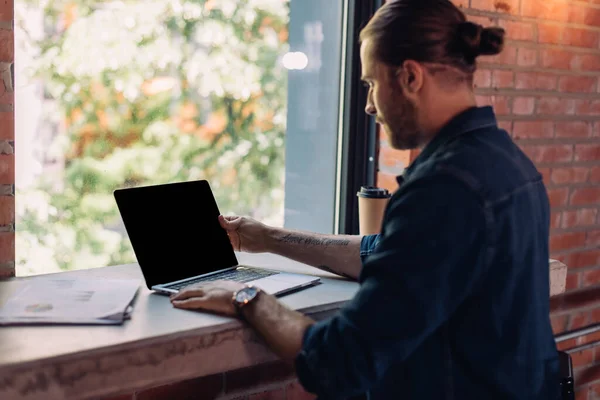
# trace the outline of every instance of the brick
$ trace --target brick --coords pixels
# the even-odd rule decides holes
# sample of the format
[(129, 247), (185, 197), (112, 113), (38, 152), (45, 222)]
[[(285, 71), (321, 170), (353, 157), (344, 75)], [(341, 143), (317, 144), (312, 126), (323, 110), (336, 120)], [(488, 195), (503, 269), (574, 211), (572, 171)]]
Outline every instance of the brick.
[(589, 318), (589, 313), (587, 312), (579, 312), (571, 315), (570, 316), (568, 325), (568, 329), (571, 330), (579, 329), (583, 327), (587, 326)]
[(511, 40), (526, 41), (533, 41), (535, 37), (534, 25), (530, 23), (519, 22), (502, 19), (499, 22), (499, 26), (506, 30), (506, 37)]
[(579, 189), (574, 189), (571, 195), (570, 204), (573, 205), (579, 205), (596, 204), (600, 202), (600, 188), (577, 188)]
[(583, 209), (564, 211), (562, 218), (562, 227), (566, 229), (569, 228), (596, 225), (597, 215), (598, 212), (596, 208), (586, 208), (588, 209)]
[(452, 3), (456, 5), (458, 7), (464, 8), (468, 8), (469, 6), (469, 0), (452, 0)]
[(535, 97), (516, 97), (513, 101), (513, 105), (512, 110), (514, 114), (519, 115), (533, 115), (535, 108)]
[(585, 367), (593, 363), (594, 357), (594, 349), (588, 349), (578, 352), (570, 353), (573, 365), (573, 368), (580, 368)]
[(590, 182), (593, 183), (600, 183), (600, 167), (596, 166), (597, 167), (593, 167), (590, 172)]
[(287, 385), (285, 389), (286, 393), (286, 400), (316, 400), (317, 398), (316, 396), (305, 391), (299, 382), (295, 381)]
[[(585, 385), (600, 380), (600, 363), (583, 371), (575, 375), (575, 381), (579, 385)], [(589, 399), (592, 400), (598, 400), (596, 399)]]
[(12, 87), (7, 87), (4, 82), (4, 77), (2, 76), (8, 72), (0, 70), (0, 111), (4, 112), (11, 111), (13, 107), (14, 103), (14, 91)]
[(410, 163), (410, 151), (397, 150), (393, 149), (388, 146), (384, 146), (380, 146), (378, 161), (379, 159), (379, 165), (382, 166), (394, 168), (398, 170), (396, 174), (400, 174), (404, 168), (408, 167)]
[[(590, 318), (590, 322), (593, 323), (600, 323), (600, 308), (597, 308), (591, 312)], [(598, 361), (600, 361), (599, 359)]]
[(552, 236), (550, 239), (550, 251), (555, 252), (577, 248), (584, 247), (586, 242), (586, 232), (575, 232), (573, 233), (568, 233), (557, 235)]
[(576, 346), (576, 339), (571, 339), (567, 340), (557, 343), (557, 349), (562, 351), (573, 347)]
[(507, 120), (501, 120), (499, 121), (498, 122), (498, 127), (510, 133), (513, 129), (513, 121)]
[(533, 72), (517, 72), (515, 76), (515, 89), (536, 90), (555, 90), (557, 85), (557, 79), (556, 75), (550, 74), (541, 73)]
[(0, 232), (0, 264), (11, 262), (15, 260), (15, 232)]
[(566, 283), (566, 291), (577, 289), (580, 287), (580, 282), (579, 284), (580, 278), (580, 273), (574, 272), (570, 272), (567, 274)]
[(600, 283), (600, 268), (595, 268), (597, 269), (590, 270), (583, 272), (582, 280), (582, 284), (584, 287), (596, 285)]
[[(582, 345), (593, 342), (600, 341), (600, 332), (596, 332), (583, 336), (582, 336), (577, 339), (577, 343), (578, 345)], [(598, 357), (600, 354), (596, 348), (595, 359), (596, 361), (600, 361)], [(592, 324), (593, 322), (590, 317), (590, 321), (589, 324)]]
[(560, 212), (551, 212), (550, 221), (550, 227), (551, 229), (555, 229), (559, 228), (561, 223), (562, 215)]
[(11, 262), (0, 264), (0, 279), (8, 278), (12, 278), (15, 277), (15, 265), (14, 261), (11, 261)]
[(583, 24), (585, 17), (586, 13), (586, 9), (576, 4), (569, 4), (566, 8), (567, 17), (567, 21), (573, 23), (579, 24)]
[[(556, 123), (555, 130), (555, 138), (584, 138), (592, 136), (592, 125), (588, 122), (575, 121), (571, 122), (560, 122)], [(575, 150), (577, 157), (577, 146)]]
[(563, 206), (566, 205), (568, 201), (569, 189), (567, 188), (561, 188), (559, 189), (552, 189), (548, 190), (548, 194), (551, 207)]
[(14, 17), (14, 0), (8, 0), (3, 1), (0, 1), (0, 21), (13, 21)]
[(551, 323), (554, 334), (565, 332), (568, 319), (567, 315), (557, 315), (555, 316), (551, 316)]
[(398, 184), (395, 175), (379, 172), (377, 175), (377, 185), (380, 187), (388, 189), (391, 193), (395, 192), (398, 188)]
[(566, 167), (564, 168), (553, 168), (551, 175), (551, 182), (556, 185), (562, 185), (576, 183), (583, 183), (588, 180), (589, 170), (587, 167)]
[(596, 27), (600, 26), (600, 9), (594, 8), (587, 8), (584, 12), (583, 24), (588, 25), (594, 27)]
[(538, 28), (538, 42), (540, 43), (553, 44), (557, 44), (561, 42), (562, 33), (564, 29), (560, 25), (539, 23)]
[(505, 96), (476, 96), (477, 103), (481, 105), (491, 105), (494, 109), (495, 113), (500, 116), (509, 115), (510, 113), (509, 98)]
[(536, 163), (563, 163), (572, 161), (573, 155), (573, 145), (538, 145), (536, 146), (524, 146), (523, 149), (526, 154)]
[(136, 393), (136, 400), (152, 400), (167, 399), (190, 400), (198, 399), (198, 394), (201, 393), (203, 398), (208, 399), (216, 398), (222, 392), (223, 384), (223, 374), (218, 374), (205, 377), (193, 379), (153, 388)]
[(594, 77), (572, 76), (564, 76), (560, 78), (558, 83), (559, 91), (569, 93), (594, 93), (596, 89), (597, 79)]
[[(596, 384), (591, 385), (589, 389), (589, 396), (596, 400), (600, 398), (600, 383), (596, 383)], [(596, 355), (595, 360), (596, 362), (600, 361), (600, 352), (597, 347), (596, 350)]]
[(518, 49), (517, 61), (517, 65), (525, 67), (535, 67), (538, 63), (538, 49), (526, 48), (522, 47)]
[(517, 139), (525, 139), (548, 138), (552, 138), (554, 135), (554, 123), (550, 121), (515, 121), (513, 128), (513, 136)]
[(15, 196), (0, 196), (0, 226), (14, 224), (15, 218)]
[(579, 60), (577, 64), (581, 70), (586, 71), (600, 71), (600, 56), (592, 54), (583, 54), (578, 56), (577, 60)]
[(586, 245), (595, 247), (600, 248), (600, 230), (593, 230), (591, 231), (587, 231), (586, 236)]
[(569, 269), (574, 269), (583, 268), (587, 267), (600, 265), (600, 250), (587, 250), (585, 251), (577, 252), (565, 255), (560, 257), (561, 261), (562, 262), (567, 265)]
[(600, 160), (600, 144), (579, 144), (575, 146), (575, 161), (595, 161)]
[(574, 99), (568, 99), (552, 97), (542, 97), (538, 99), (538, 106), (537, 113), (544, 115), (567, 115), (575, 113), (576, 104)]
[(522, 2), (521, 11), (521, 15), (528, 17), (536, 18), (555, 21), (567, 21), (569, 13), (565, 12), (566, 4), (553, 1), (541, 0), (528, 0)]
[(574, 104), (577, 115), (584, 115), (595, 116), (600, 115), (600, 101), (594, 100), (574, 100)]
[(600, 35), (597, 32), (585, 29), (566, 28), (563, 34), (562, 43), (570, 46), (590, 48), (596, 48), (598, 47)]
[(474, 86), (477, 88), (487, 88), (491, 87), (492, 77), (492, 73), (491, 71), (486, 69), (481, 69), (483, 70), (479, 70), (475, 73), (474, 80)]
[(515, 80), (514, 72), (509, 70), (494, 70), (492, 78), (492, 87), (497, 88), (512, 88), (514, 85), (514, 78)]
[(502, 13), (513, 14), (517, 14), (519, 11), (519, 0), (471, 0), (470, 8), (475, 9)]
[(230, 393), (261, 385), (264, 385), (293, 378), (294, 374), (292, 368), (281, 362), (275, 362), (228, 372), (225, 375), (225, 393)]
[(15, 170), (14, 153), (9, 155), (0, 155), (0, 184), (14, 184), (15, 180)]
[(8, 30), (0, 29), (0, 62), (10, 62), (14, 61), (14, 30)]
[(580, 388), (576, 388), (575, 393), (575, 400), (590, 400), (588, 396), (589, 394), (589, 389), (586, 385), (586, 387)]
[(577, 64), (578, 60), (575, 54), (564, 50), (554, 49), (545, 49), (541, 51), (541, 66), (544, 68), (550, 68), (555, 69), (568, 70), (572, 69)]
[(495, 64), (508, 65), (515, 65), (517, 60), (517, 47), (510, 45), (505, 45), (503, 51), (499, 54), (495, 56), (486, 58), (487, 62)]
[(551, 169), (549, 168), (538, 168), (538, 171), (542, 176), (544, 183), (544, 184), (548, 185), (549, 181), (550, 183)]
[(593, 129), (593, 136), (596, 137), (600, 137), (600, 121), (596, 121), (594, 124)]
[(15, 134), (14, 136), (15, 131), (14, 124), (14, 112), (0, 112), (0, 140), (14, 140)]

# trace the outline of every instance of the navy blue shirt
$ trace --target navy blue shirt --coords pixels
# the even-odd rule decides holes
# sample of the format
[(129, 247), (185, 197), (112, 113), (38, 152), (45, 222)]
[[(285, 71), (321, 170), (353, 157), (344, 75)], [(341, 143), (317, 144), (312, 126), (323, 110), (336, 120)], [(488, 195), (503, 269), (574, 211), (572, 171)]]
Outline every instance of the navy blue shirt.
[(332, 318), (316, 323), (305, 332), (302, 349), (296, 360), (296, 370), (303, 387), (323, 399), (343, 399), (364, 393), (372, 400), (407, 399), (464, 400), (501, 399), (550, 400), (559, 398), (558, 357), (549, 317), (549, 202), (542, 178), (532, 163), (503, 130), (499, 129), (492, 108), (471, 108), (455, 118), (432, 140), (399, 180), (401, 187), (392, 197), (386, 210), (381, 235), (363, 237), (361, 249), (363, 263), (358, 294)]

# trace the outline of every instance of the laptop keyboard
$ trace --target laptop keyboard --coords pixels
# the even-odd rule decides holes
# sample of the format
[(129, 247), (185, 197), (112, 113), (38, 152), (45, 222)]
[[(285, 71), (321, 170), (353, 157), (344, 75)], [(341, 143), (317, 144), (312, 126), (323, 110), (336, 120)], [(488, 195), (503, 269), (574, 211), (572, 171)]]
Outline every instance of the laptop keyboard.
[(219, 280), (230, 280), (244, 283), (274, 275), (280, 272), (269, 271), (260, 269), (248, 268), (243, 267), (234, 270), (230, 270), (220, 273), (204, 277), (198, 277), (198, 278), (172, 285), (166, 286), (168, 288), (178, 290), (190, 285), (198, 283), (204, 283)]

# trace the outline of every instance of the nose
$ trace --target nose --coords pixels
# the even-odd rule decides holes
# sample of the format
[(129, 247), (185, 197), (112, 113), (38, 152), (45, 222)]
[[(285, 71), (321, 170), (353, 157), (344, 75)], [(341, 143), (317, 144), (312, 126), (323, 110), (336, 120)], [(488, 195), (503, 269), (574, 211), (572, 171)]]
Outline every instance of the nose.
[(369, 115), (375, 116), (377, 113), (376, 107), (372, 101), (370, 94), (367, 99), (366, 105), (365, 108), (365, 112)]

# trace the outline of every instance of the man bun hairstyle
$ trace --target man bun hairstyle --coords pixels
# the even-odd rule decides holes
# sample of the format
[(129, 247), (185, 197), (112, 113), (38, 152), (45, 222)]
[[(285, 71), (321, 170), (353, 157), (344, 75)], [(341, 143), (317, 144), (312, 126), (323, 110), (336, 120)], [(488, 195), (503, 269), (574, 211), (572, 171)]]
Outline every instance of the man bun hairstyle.
[(495, 55), (500, 53), (503, 49), (505, 32), (503, 28), (493, 27), (484, 28), (484, 26), (468, 21), (457, 24), (457, 39), (463, 46), (462, 50), (466, 58), (476, 58), (481, 55)]
[(471, 76), (476, 71), (476, 60), (479, 56), (499, 54), (503, 50), (505, 31), (500, 27), (485, 27), (467, 20), (463, 12), (449, 0), (388, 0), (375, 14), (360, 34), (360, 42), (370, 39), (374, 45), (376, 59), (392, 66), (401, 66), (403, 62), (410, 59), (418, 62), (440, 64), (455, 68)]

